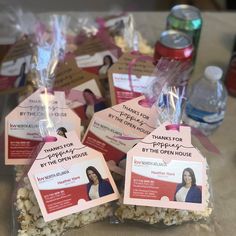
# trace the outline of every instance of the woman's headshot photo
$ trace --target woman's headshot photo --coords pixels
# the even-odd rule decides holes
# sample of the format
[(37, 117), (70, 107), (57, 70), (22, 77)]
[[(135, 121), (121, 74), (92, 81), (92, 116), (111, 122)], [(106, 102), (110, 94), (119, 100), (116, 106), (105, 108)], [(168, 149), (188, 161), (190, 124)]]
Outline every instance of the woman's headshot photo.
[(111, 185), (108, 180), (103, 179), (101, 175), (95, 167), (91, 166), (89, 166), (86, 170), (86, 174), (89, 181), (89, 182), (87, 185), (87, 190), (88, 196), (90, 200), (96, 199), (110, 194), (114, 193), (114, 192)]
[(59, 127), (61, 128), (58, 128), (56, 132), (57, 132), (57, 134), (63, 137), (68, 138), (66, 136), (66, 132), (67, 132), (66, 128), (63, 127)]
[(182, 177), (182, 183), (177, 185), (175, 194), (174, 201), (183, 202), (197, 203), (201, 203), (202, 201), (202, 194), (200, 189), (196, 184), (196, 180), (194, 172), (191, 168), (186, 168), (183, 170)]
[(106, 105), (103, 98), (97, 98), (95, 94), (89, 89), (85, 89), (83, 92), (83, 96), (86, 104), (85, 105), (84, 109), (85, 109), (86, 118), (90, 120), (93, 117), (94, 113), (102, 110), (106, 108)]
[(107, 56), (104, 56), (103, 60), (103, 64), (100, 68), (99, 71), (99, 75), (103, 76), (106, 75), (107, 75), (107, 73), (108, 69), (112, 66), (113, 62), (113, 60), (111, 56), (109, 55), (105, 55)]

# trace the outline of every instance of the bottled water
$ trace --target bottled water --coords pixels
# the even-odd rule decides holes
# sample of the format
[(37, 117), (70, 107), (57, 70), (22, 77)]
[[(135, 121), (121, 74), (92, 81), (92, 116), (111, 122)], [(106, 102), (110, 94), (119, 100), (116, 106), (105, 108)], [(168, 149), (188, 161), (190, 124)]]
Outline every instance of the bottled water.
[(188, 100), (183, 118), (183, 122), (191, 126), (199, 129), (203, 134), (208, 135), (212, 134), (220, 125), (223, 121), (225, 113), (227, 97), (227, 93), (225, 88), (223, 84), (220, 79), (221, 79), (223, 73), (220, 67), (213, 66), (208, 66), (205, 70), (204, 77), (197, 82), (193, 87), (192, 92), (191, 92)]

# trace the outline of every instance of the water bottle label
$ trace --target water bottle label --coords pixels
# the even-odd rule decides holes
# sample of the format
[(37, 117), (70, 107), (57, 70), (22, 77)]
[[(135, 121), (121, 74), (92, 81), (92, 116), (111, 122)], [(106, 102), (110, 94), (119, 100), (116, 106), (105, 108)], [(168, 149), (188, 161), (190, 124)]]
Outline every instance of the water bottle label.
[(187, 116), (194, 120), (199, 122), (211, 124), (215, 124), (220, 122), (222, 121), (224, 117), (225, 111), (221, 111), (217, 113), (218, 112), (209, 112), (195, 108), (192, 106), (188, 104), (186, 107), (186, 112)]

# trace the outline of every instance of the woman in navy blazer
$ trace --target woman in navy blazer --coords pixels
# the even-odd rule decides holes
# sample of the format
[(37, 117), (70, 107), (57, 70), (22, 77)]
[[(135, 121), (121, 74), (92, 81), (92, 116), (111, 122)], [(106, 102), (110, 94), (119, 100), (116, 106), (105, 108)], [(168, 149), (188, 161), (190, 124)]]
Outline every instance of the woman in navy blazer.
[(202, 194), (200, 189), (196, 184), (196, 180), (194, 172), (191, 168), (185, 168), (182, 174), (182, 183), (177, 185), (174, 200), (177, 201), (194, 203), (201, 203), (202, 201)]
[(100, 174), (96, 168), (92, 166), (89, 166), (86, 170), (86, 172), (89, 182), (87, 185), (87, 191), (89, 199), (91, 200), (108, 195), (114, 193), (114, 192), (111, 185), (108, 180), (103, 180)]
[(105, 103), (103, 99), (104, 98), (97, 98), (95, 94), (89, 89), (85, 89), (83, 92), (83, 96), (85, 100), (86, 103), (84, 107), (85, 114), (87, 118), (87, 119), (91, 119), (94, 113), (102, 110), (107, 108)]

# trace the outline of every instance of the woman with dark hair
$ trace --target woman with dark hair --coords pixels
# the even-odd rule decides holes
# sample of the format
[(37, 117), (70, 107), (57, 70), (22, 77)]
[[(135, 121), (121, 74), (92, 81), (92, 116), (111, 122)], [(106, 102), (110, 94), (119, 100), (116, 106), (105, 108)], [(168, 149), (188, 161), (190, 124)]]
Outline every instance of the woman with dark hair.
[(109, 181), (102, 179), (102, 178), (100, 174), (96, 168), (92, 166), (89, 166), (86, 170), (86, 172), (89, 182), (87, 185), (87, 191), (89, 199), (91, 200), (108, 195), (114, 192), (110, 183), (109, 182)]
[(191, 168), (187, 168), (183, 170), (182, 177), (182, 183), (177, 185), (176, 191), (174, 199), (176, 201), (182, 202), (201, 203), (202, 201), (202, 194), (200, 189), (196, 185), (196, 180), (194, 172)]
[(107, 75), (107, 73), (108, 69), (112, 66), (113, 62), (113, 60), (111, 56), (109, 55), (105, 55), (107, 56), (104, 56), (103, 60), (103, 64), (99, 70), (99, 75)]
[(96, 97), (94, 93), (89, 89), (85, 89), (83, 92), (83, 96), (85, 100), (86, 103), (85, 108), (85, 112), (87, 119), (89, 119), (90, 120), (95, 112), (100, 111), (106, 108), (106, 106), (104, 101), (101, 97), (100, 99)]

